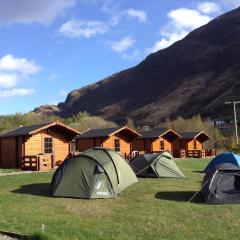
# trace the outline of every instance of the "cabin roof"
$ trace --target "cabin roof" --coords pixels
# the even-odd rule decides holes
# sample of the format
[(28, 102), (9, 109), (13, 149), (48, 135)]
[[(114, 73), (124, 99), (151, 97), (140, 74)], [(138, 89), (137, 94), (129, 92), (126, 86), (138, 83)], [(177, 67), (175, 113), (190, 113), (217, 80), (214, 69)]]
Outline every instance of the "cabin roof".
[(179, 134), (170, 129), (164, 128), (160, 128), (158, 129), (151, 130), (149, 131), (141, 132), (142, 138), (158, 138), (164, 136), (165, 134), (172, 133), (177, 136), (180, 137), (182, 137)]
[(130, 133), (132, 133), (130, 134), (135, 136), (133, 137), (137, 137), (141, 136), (140, 134), (133, 130), (127, 127), (115, 127), (111, 128), (106, 128), (90, 129), (82, 133), (82, 135), (77, 138), (89, 138), (104, 137), (108, 137), (118, 133), (122, 131), (126, 131)]
[(77, 135), (80, 134), (79, 132), (69, 127), (62, 123), (57, 121), (58, 122), (49, 123), (45, 123), (33, 125), (23, 126), (13, 130), (5, 132), (1, 134), (0, 133), (0, 138), (7, 137), (23, 136), (30, 135), (34, 134), (40, 131), (48, 128), (54, 126), (60, 126)]
[(196, 132), (183, 132), (179, 134), (182, 136), (182, 139), (196, 139), (200, 137), (201, 137), (205, 140), (204, 141), (211, 139), (210, 136), (209, 136), (205, 133), (203, 131), (200, 131)]

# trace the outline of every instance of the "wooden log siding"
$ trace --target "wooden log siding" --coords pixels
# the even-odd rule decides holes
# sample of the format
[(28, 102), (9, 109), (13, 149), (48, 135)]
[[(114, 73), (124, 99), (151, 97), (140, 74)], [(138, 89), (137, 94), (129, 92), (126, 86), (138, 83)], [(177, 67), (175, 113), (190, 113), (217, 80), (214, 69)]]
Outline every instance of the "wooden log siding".
[(77, 147), (77, 151), (82, 152), (90, 148), (94, 147), (94, 138), (78, 138), (76, 141)]
[(145, 150), (145, 140), (141, 138), (137, 139), (135, 139), (132, 144), (132, 149), (133, 151), (144, 152)]
[(128, 157), (130, 155), (131, 151), (131, 146), (130, 141), (123, 137), (124, 136), (118, 135), (114, 135), (106, 139), (103, 143), (103, 147), (110, 148), (114, 150), (115, 150), (115, 141), (117, 138), (120, 142), (120, 155), (121, 153), (124, 157)]
[[(69, 155), (70, 151), (70, 142), (65, 136), (65, 135), (59, 132), (54, 131), (54, 132), (42, 135), (44, 136), (42, 137), (46, 137), (48, 136), (53, 138), (54, 157), (54, 160), (57, 165), (58, 165)], [(44, 138), (43, 141), (44, 143)]]
[(1, 167), (6, 168), (17, 168), (16, 163), (17, 156), (16, 153), (16, 138), (14, 137), (8, 137), (10, 138), (5, 138), (1, 139), (1, 154)]
[[(206, 154), (204, 148), (203, 143), (202, 143), (196, 139), (182, 139), (175, 141), (173, 144), (173, 156), (179, 158), (184, 158), (182, 154), (181, 155), (181, 151), (185, 151), (185, 157), (199, 157), (197, 158), (205, 157)], [(196, 141), (196, 149), (194, 146), (194, 141)]]
[(44, 138), (52, 138), (53, 140), (53, 148), (54, 162), (58, 165), (69, 155), (70, 151), (70, 142), (62, 133), (54, 131), (55, 130), (49, 131), (44, 131), (42, 132), (29, 137), (27, 137), (27, 139), (25, 143), (25, 155), (28, 156), (40, 154), (45, 154), (44, 149)]
[(93, 147), (104, 147), (109, 148), (115, 150), (115, 140), (118, 139), (119, 139), (120, 143), (120, 155), (121, 153), (124, 157), (128, 157), (131, 153), (133, 149), (132, 150), (132, 145), (130, 140), (122, 134), (117, 134), (109, 137), (101, 138), (97, 137), (89, 138), (78, 138), (76, 142), (77, 146), (77, 151), (82, 152)]
[(146, 153), (152, 153), (152, 139), (136, 138), (138, 139), (135, 139), (132, 143), (132, 148), (135, 152), (136, 151), (143, 153), (143, 152)]
[(127, 127), (118, 127), (116, 128), (90, 129), (82, 134), (83, 135), (77, 138), (76, 139), (77, 152), (82, 152), (93, 147), (102, 147), (109, 148), (115, 150), (115, 146), (116, 140), (119, 140), (119, 146), (120, 150), (119, 153), (123, 156), (127, 158), (129, 158), (133, 150), (134, 150), (132, 142), (133, 140), (141, 135)]
[[(168, 151), (171, 153), (172, 151), (172, 143), (166, 139), (161, 137), (152, 141), (152, 152)], [(164, 145), (164, 149), (161, 149), (161, 141), (163, 141)]]
[(17, 149), (16, 150), (16, 166), (17, 168), (21, 168), (22, 164), (22, 160), (24, 155), (24, 140), (22, 136), (18, 136), (20, 137), (17, 137), (16, 144)]
[(196, 142), (196, 148), (194, 148), (194, 140), (191, 140), (187, 142), (188, 146), (188, 150), (202, 150), (203, 148), (203, 144), (197, 140), (195, 140)]
[[(18, 168), (22, 167), (23, 162), (29, 157), (37, 156), (41, 154), (46, 156), (44, 157), (49, 157), (53, 155), (54, 162), (58, 163), (60, 164), (70, 153), (70, 142), (79, 132), (69, 128), (63, 124), (57, 122), (50, 124), (43, 125), (45, 124), (22, 127), (6, 133), (2, 133), (0, 140), (0, 167), (7, 168)], [(44, 151), (44, 137), (50, 137), (53, 141), (53, 154), (46, 155)], [(51, 165), (51, 169), (53, 164), (47, 164), (48, 166)], [(36, 127), (33, 132), (34, 127)], [(36, 166), (33, 167), (36, 168)]]
[(40, 133), (36, 134), (35, 135), (26, 137), (25, 144), (25, 154), (26, 156), (30, 156), (39, 154), (43, 154), (44, 153), (43, 149), (42, 138), (42, 134)]
[[(166, 139), (161, 137), (157, 138), (149, 138), (151, 139), (145, 138), (139, 138), (134, 140), (133, 143), (133, 150), (136, 150), (140, 152), (151, 153), (155, 152), (168, 151), (171, 153), (172, 151), (172, 143)], [(164, 143), (164, 149), (161, 149), (161, 141), (165, 142)]]

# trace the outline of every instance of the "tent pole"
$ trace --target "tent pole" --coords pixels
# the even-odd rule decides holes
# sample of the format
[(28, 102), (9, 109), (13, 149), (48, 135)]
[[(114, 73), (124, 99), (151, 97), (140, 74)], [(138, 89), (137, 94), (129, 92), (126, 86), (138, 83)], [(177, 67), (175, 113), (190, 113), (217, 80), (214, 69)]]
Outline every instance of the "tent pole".
[(135, 174), (137, 175), (143, 171), (148, 168), (152, 165), (152, 163), (150, 164)]
[(209, 180), (205, 182), (204, 185), (202, 185), (198, 192), (195, 193), (188, 201), (188, 202), (192, 202), (192, 201), (196, 196), (203, 188), (208, 182)]

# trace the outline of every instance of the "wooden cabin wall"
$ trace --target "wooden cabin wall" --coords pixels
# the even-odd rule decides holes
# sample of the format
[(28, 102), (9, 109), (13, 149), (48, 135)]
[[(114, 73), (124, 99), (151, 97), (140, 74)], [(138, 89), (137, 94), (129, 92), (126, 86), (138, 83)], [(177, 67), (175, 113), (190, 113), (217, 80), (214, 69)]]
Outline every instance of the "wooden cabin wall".
[(173, 150), (187, 150), (188, 146), (187, 143), (188, 145), (188, 141), (183, 139), (179, 139), (173, 142)]
[(91, 139), (85, 138), (79, 138), (77, 139), (76, 140), (76, 147), (77, 151), (82, 152), (90, 148), (94, 147), (94, 140), (92, 137)]
[(0, 151), (1, 167), (4, 168), (17, 168), (16, 162), (17, 156), (16, 152), (17, 148), (17, 144), (16, 137), (11, 137), (7, 138), (2, 138), (1, 141), (1, 153)]
[(52, 131), (45, 132), (47, 131), (42, 132), (42, 148), (44, 153), (44, 138), (48, 137), (52, 137), (53, 139), (54, 161), (58, 166), (62, 161), (66, 159), (70, 152), (70, 143), (68, 139), (66, 138), (65, 134), (60, 132), (61, 131), (56, 131), (49, 129)]
[(203, 144), (201, 143), (197, 140), (196, 139), (196, 144), (197, 148), (194, 148), (194, 140), (189, 140), (187, 146), (188, 144), (187, 148), (188, 146), (188, 150), (202, 150), (203, 148)]
[[(154, 139), (153, 138), (152, 147), (152, 152), (167, 151), (169, 151), (171, 154), (172, 150), (172, 143), (166, 139), (165, 139), (161, 137), (160, 138)], [(161, 149), (160, 146), (160, 142), (163, 141), (164, 143), (164, 149)]]
[(121, 136), (114, 136), (116, 135), (112, 136), (106, 139), (103, 143), (103, 147), (109, 148), (115, 150), (115, 139), (119, 139), (120, 141), (120, 154), (127, 157), (131, 152), (131, 146), (130, 142), (127, 142), (127, 140)]
[[(174, 157), (180, 157), (180, 151), (184, 145), (184, 144), (183, 140), (177, 139), (179, 140), (175, 140), (172, 145), (172, 152)], [(186, 149), (186, 147), (185, 147), (182, 149)]]
[(145, 152), (148, 153), (152, 153), (152, 139), (145, 139)]
[(136, 150), (136, 151), (148, 153), (152, 153), (153, 149), (152, 142), (154, 140), (150, 139), (138, 138), (133, 141), (133, 145), (132, 150)]
[(101, 147), (103, 144), (103, 139), (101, 138), (95, 138), (94, 143), (94, 147)]
[(82, 152), (94, 147), (99, 147), (103, 146), (103, 144), (104, 140), (101, 138), (77, 138), (76, 141), (76, 150), (80, 152)]
[(25, 142), (25, 154), (26, 156), (30, 156), (38, 154), (43, 154), (43, 150), (42, 135), (41, 133), (37, 133), (39, 134), (34, 134), (36, 135), (26, 137)]
[(54, 131), (54, 130), (49, 131), (45, 130), (45, 131), (39, 133), (26, 138), (25, 145), (25, 154), (26, 156), (30, 156), (40, 154), (44, 154), (44, 138), (49, 137), (53, 139), (53, 143), (54, 161), (56, 163), (61, 163), (67, 157), (70, 152), (70, 144), (69, 140), (65, 137), (65, 134), (58, 131)]
[(142, 138), (136, 138), (138, 139), (134, 139), (132, 143), (132, 150), (135, 151), (144, 152), (145, 150), (145, 146), (144, 139)]
[(22, 166), (22, 161), (24, 154), (24, 138), (23, 136), (19, 136), (18, 138), (17, 136), (16, 142), (17, 140), (16, 145), (17, 149), (16, 150), (17, 159), (16, 160), (16, 164), (17, 168), (21, 168)]

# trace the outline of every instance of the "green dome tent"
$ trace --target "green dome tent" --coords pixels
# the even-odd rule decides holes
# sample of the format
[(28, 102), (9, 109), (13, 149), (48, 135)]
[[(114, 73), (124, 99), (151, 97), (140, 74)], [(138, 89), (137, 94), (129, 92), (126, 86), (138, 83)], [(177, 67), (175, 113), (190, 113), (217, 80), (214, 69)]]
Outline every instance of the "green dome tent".
[(52, 185), (52, 192), (53, 196), (65, 197), (84, 198), (88, 199), (95, 198), (115, 198), (126, 188), (139, 181), (138, 180), (128, 163), (119, 154), (112, 150), (103, 148), (93, 148), (86, 151), (77, 156), (71, 157), (63, 162), (56, 171), (53, 177), (51, 185)]
[(177, 166), (175, 162), (172, 160), (173, 158), (171, 154), (167, 152), (164, 152), (160, 154), (145, 154), (134, 158), (130, 161), (130, 165), (134, 171), (137, 176), (148, 177), (154, 177), (161, 178), (159, 177), (172, 178), (182, 178), (186, 177), (184, 175)]

